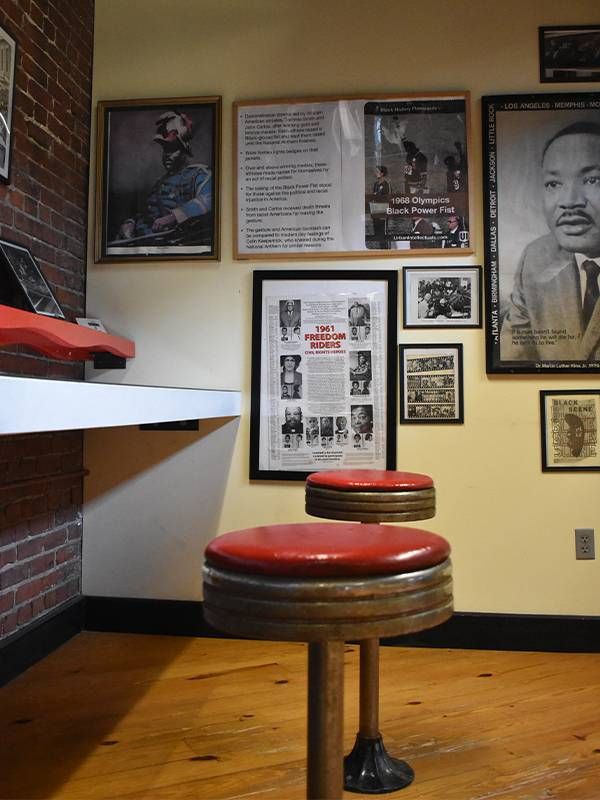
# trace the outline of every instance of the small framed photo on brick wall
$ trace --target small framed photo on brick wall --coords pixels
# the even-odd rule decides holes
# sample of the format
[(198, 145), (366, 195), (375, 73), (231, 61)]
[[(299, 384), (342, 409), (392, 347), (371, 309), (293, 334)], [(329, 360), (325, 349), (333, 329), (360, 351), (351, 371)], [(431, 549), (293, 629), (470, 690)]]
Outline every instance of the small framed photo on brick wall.
[(10, 160), (14, 85), (16, 52), (16, 42), (4, 29), (0, 27), (0, 180), (8, 183)]
[(12, 242), (0, 239), (0, 303), (10, 306), (32, 311), (38, 314), (64, 319), (64, 314), (32, 255), (27, 248)]

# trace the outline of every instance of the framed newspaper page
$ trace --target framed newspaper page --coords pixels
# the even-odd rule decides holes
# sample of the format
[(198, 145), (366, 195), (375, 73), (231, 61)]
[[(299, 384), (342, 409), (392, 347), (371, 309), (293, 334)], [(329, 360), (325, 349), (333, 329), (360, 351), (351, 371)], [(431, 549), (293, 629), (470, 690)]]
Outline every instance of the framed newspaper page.
[(394, 469), (396, 453), (396, 374), (395, 355), (397, 336), (397, 273), (393, 271), (325, 271), (255, 271), (253, 279), (252, 366), (250, 450), (250, 479), (303, 480), (313, 471), (354, 468)]
[(463, 344), (457, 344), (437, 344), (401, 345), (399, 349), (401, 384), (400, 423), (464, 423), (463, 390)]
[(600, 390), (553, 390), (540, 392), (540, 400), (542, 471), (547, 472), (576, 470), (581, 471), (600, 471), (600, 452), (598, 448), (598, 435), (600, 420)]
[(303, 258), (397, 256), (400, 250), (416, 255), (473, 253), (469, 199), (469, 94), (465, 92), (348, 96), (342, 97), (241, 101), (234, 104), (234, 255), (236, 259)]
[(484, 126), (485, 238), (487, 315), (487, 372), (537, 373), (548, 372), (592, 373), (600, 371), (600, 306), (596, 302), (598, 295), (598, 263), (600, 259), (600, 92), (587, 93), (514, 95), (482, 98)]

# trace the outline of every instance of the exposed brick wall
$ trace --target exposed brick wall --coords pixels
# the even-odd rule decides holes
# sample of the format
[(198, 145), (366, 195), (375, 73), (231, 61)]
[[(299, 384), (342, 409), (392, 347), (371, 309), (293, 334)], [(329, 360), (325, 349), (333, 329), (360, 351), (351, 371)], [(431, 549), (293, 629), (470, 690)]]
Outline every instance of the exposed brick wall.
[[(13, 113), (13, 132), (9, 184), (0, 184), (0, 237), (23, 244), (32, 252), (69, 320), (85, 313), (85, 275), (87, 200), (90, 136), (90, 111), (94, 0), (0, 0), (0, 23), (18, 42)], [(82, 432), (67, 432), (0, 437), (0, 641), (80, 593), (82, 516)], [(83, 374), (83, 365), (46, 359), (23, 347), (0, 348), (0, 374), (79, 380)]]

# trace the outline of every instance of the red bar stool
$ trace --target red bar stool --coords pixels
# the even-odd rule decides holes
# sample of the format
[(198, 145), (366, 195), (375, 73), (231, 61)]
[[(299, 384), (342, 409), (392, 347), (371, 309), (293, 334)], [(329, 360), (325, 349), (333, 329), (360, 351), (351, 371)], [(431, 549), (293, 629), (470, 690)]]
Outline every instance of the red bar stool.
[[(308, 642), (308, 705), (307, 800), (340, 800), (343, 790), (343, 661), (344, 641), (355, 638), (368, 639), (404, 634), (435, 626), (449, 618), (452, 612), (452, 583), (449, 545), (443, 538), (421, 529), (370, 524), (320, 522), (256, 527), (228, 533), (213, 540), (206, 549), (204, 571), (204, 615), (209, 624), (237, 636)], [(406, 783), (412, 781), (413, 770), (405, 763)]]
[[(433, 517), (435, 513), (435, 491), (433, 481), (428, 475), (407, 472), (357, 469), (319, 472), (310, 475), (306, 482), (306, 512), (312, 516), (340, 520), (359, 521), (363, 523), (416, 521)], [(376, 637), (360, 640), (360, 720), (355, 745), (344, 761), (345, 790), (363, 793), (382, 793), (395, 791), (408, 785), (406, 763), (391, 757), (386, 751), (379, 728), (379, 641)], [(360, 638), (355, 634), (352, 639)]]

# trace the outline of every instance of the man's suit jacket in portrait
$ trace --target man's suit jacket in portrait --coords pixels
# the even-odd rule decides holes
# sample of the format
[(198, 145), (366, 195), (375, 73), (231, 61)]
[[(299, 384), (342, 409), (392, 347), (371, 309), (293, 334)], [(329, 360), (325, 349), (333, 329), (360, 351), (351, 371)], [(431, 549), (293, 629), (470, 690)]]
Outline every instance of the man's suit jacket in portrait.
[(560, 248), (555, 238), (550, 233), (534, 241), (525, 248), (518, 266), (513, 289), (502, 323), (500, 342), (500, 356), (503, 361), (542, 361), (546, 360), (563, 361), (581, 361), (596, 360), (600, 358), (600, 303), (597, 304), (588, 326), (584, 329), (579, 271), (574, 255)]

